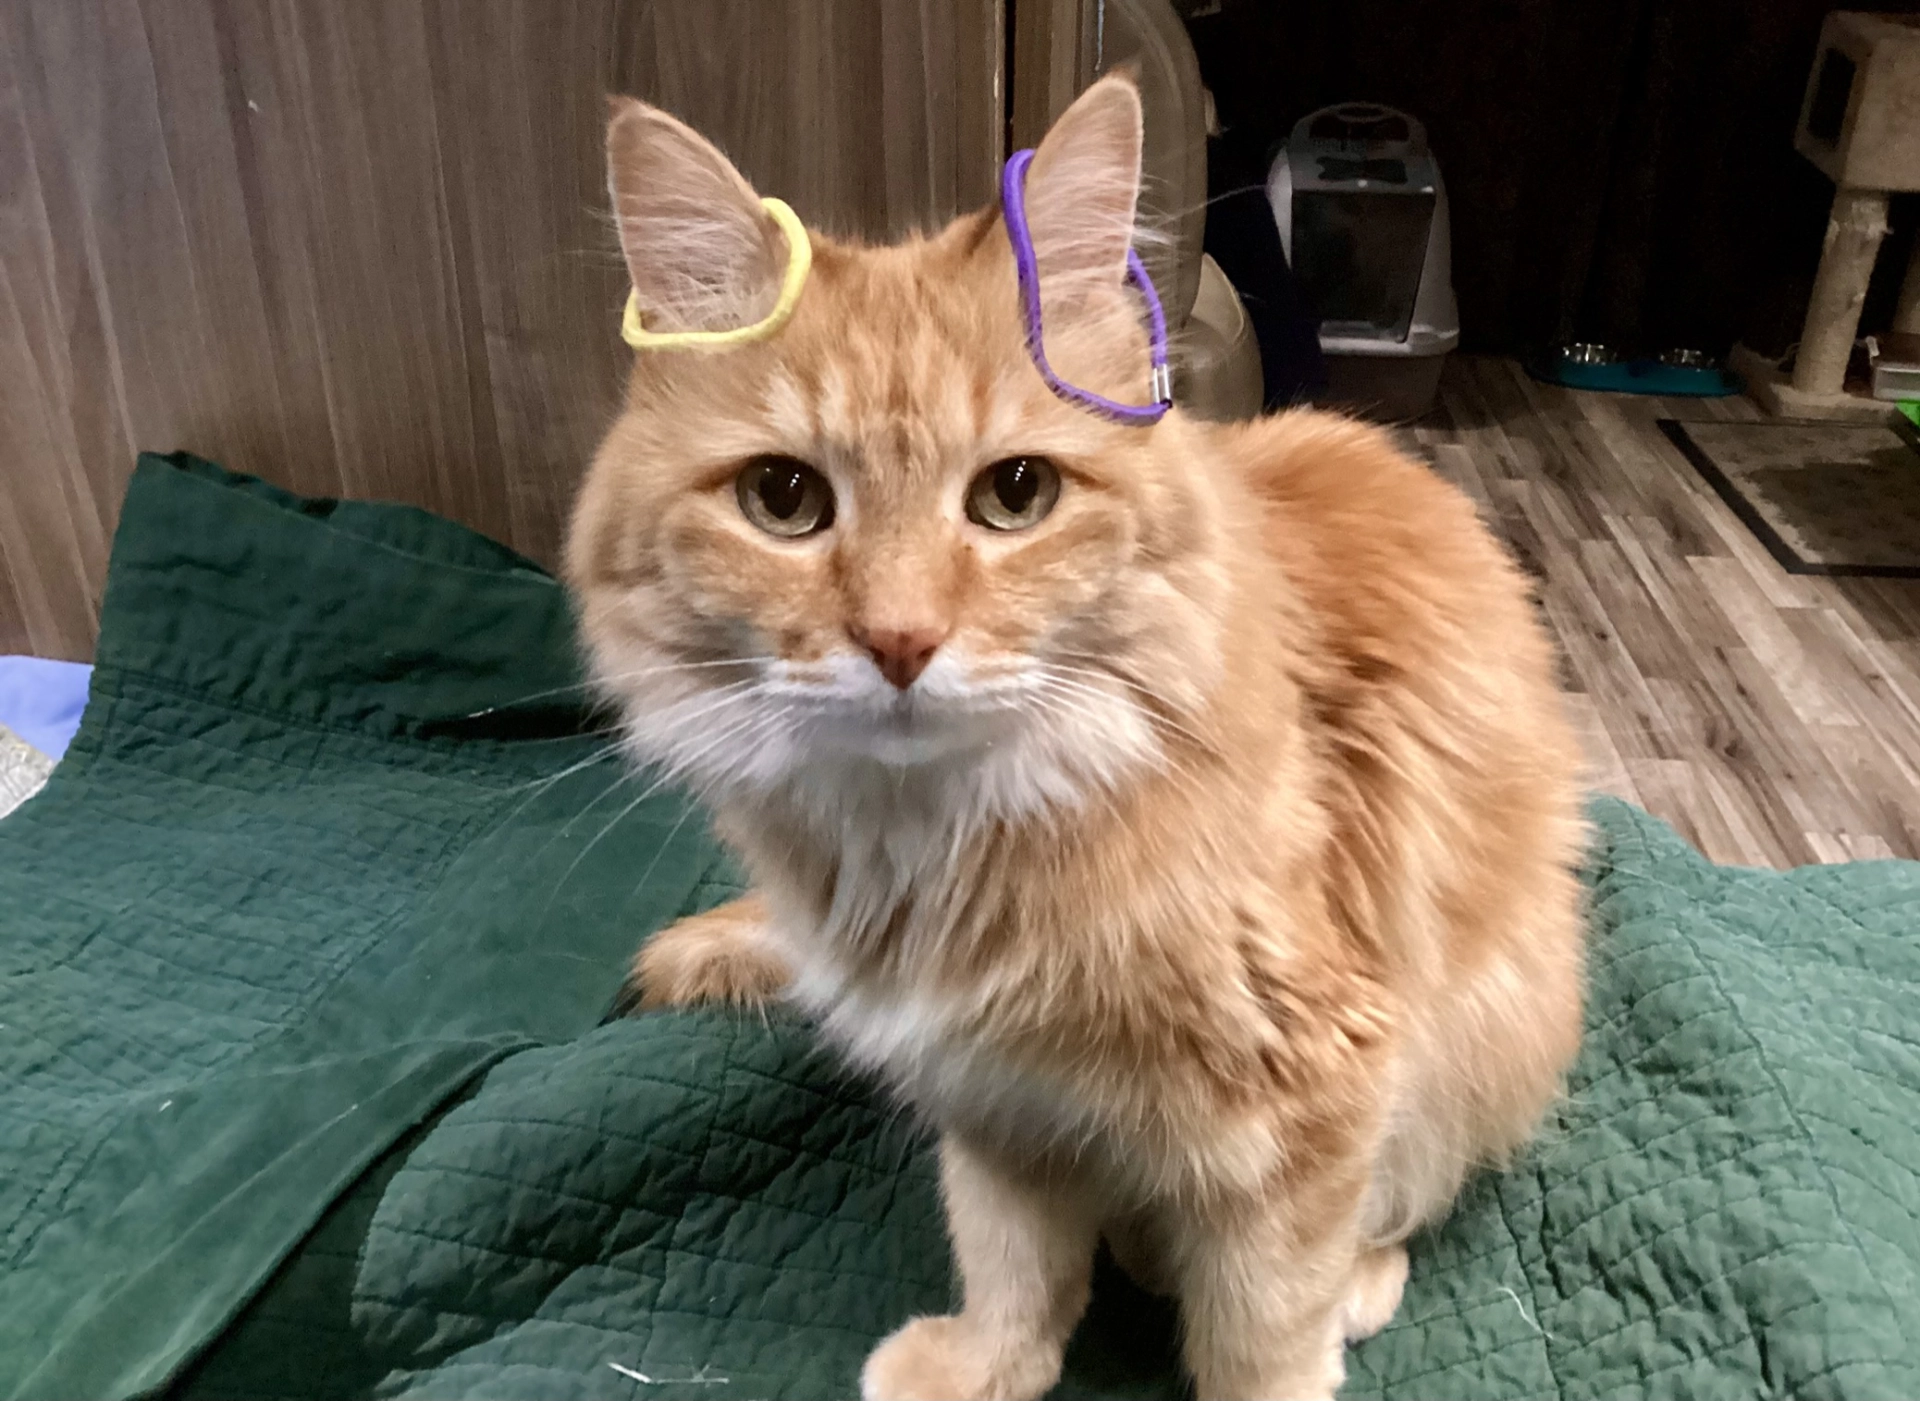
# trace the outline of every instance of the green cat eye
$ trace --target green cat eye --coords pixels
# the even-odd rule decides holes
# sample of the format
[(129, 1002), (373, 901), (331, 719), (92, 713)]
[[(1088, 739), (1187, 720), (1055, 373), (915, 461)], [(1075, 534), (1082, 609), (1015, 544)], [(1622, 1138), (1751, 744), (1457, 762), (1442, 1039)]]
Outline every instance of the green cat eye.
[(971, 483), (966, 497), (966, 512), (970, 521), (989, 529), (1006, 532), (1029, 528), (1050, 514), (1060, 494), (1060, 478), (1056, 466), (1044, 457), (1022, 456), (1004, 459), (985, 468)]
[(834, 496), (830, 485), (817, 470), (795, 458), (771, 455), (755, 458), (735, 478), (736, 496), (743, 514), (752, 524), (771, 535), (789, 540), (815, 534), (829, 528), (834, 522)]

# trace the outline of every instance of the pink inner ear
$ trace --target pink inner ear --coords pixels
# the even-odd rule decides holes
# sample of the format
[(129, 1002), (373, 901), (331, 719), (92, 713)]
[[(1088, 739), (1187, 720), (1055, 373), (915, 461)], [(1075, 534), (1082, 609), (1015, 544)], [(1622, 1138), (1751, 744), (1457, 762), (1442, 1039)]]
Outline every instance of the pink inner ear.
[(1125, 277), (1127, 252), (1133, 242), (1141, 164), (1141, 117), (1137, 93), (1123, 80), (1108, 78), (1086, 91), (1062, 116), (1036, 149), (1027, 183), (1028, 215), (1036, 256), (1045, 279), (1065, 285), (1086, 280), (1112, 285)]
[(715, 330), (750, 324), (766, 315), (776, 300), (784, 262), (774, 249), (781, 241), (751, 187), (709, 142), (668, 115), (637, 104), (614, 120), (608, 135), (609, 180), (622, 247), (642, 316), (651, 328), (666, 330)]
[(1028, 352), (1049, 388), (1062, 399), (1119, 422), (1147, 427), (1162, 417), (1173, 400), (1164, 311), (1145, 265), (1130, 246), (1125, 251), (1127, 275), (1139, 290), (1148, 312), (1150, 365), (1147, 404), (1134, 404), (1117, 401), (1070, 383), (1055, 371), (1046, 352), (1042, 276), (1026, 213), (1025, 185), (1034, 152), (1021, 150), (1008, 160), (1002, 179), (1003, 218), (1012, 247), (1025, 320), (1025, 336)]

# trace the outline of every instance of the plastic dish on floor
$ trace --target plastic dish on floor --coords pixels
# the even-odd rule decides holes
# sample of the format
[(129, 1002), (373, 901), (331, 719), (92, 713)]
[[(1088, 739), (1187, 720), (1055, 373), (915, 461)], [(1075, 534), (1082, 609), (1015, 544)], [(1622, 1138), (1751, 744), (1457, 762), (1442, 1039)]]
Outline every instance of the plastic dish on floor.
[(1660, 357), (1616, 358), (1603, 346), (1586, 343), (1556, 349), (1527, 360), (1528, 373), (1537, 380), (1579, 390), (1675, 397), (1721, 397), (1738, 394), (1746, 387), (1741, 377), (1714, 364), (1709, 356), (1697, 351), (1674, 351)]

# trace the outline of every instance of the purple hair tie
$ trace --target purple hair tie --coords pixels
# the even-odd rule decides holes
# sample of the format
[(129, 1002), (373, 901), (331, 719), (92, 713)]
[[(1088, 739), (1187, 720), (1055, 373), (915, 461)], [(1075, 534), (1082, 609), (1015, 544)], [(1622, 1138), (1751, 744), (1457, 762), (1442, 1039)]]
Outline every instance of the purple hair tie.
[(1172, 378), (1169, 366), (1164, 311), (1143, 262), (1130, 246), (1127, 252), (1127, 276), (1141, 294), (1149, 315), (1151, 367), (1148, 386), (1153, 403), (1138, 405), (1121, 403), (1066, 382), (1051, 367), (1044, 352), (1041, 302), (1037, 258), (1026, 217), (1024, 198), (1025, 174), (1035, 154), (1032, 149), (1024, 149), (1011, 156), (1004, 167), (1002, 181), (1003, 215), (1013, 252), (1026, 321), (1026, 341), (1031, 358), (1046, 384), (1060, 398), (1120, 423), (1145, 427), (1158, 421), (1172, 404)]

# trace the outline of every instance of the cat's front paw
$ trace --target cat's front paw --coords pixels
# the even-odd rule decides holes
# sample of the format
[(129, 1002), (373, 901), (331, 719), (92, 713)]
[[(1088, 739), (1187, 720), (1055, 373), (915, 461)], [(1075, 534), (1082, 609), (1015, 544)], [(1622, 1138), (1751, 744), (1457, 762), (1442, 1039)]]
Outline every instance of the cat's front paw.
[(765, 910), (756, 897), (748, 896), (680, 921), (657, 933), (637, 954), (621, 999), (624, 1008), (650, 1010), (712, 1002), (759, 1006), (778, 998), (790, 981), (791, 972), (767, 940)]
[(1398, 1309), (1409, 1273), (1409, 1262), (1405, 1246), (1396, 1244), (1364, 1252), (1356, 1265), (1351, 1288), (1345, 1305), (1343, 1331), (1346, 1340), (1352, 1342), (1373, 1336), (1389, 1323)]
[(1049, 1391), (1060, 1374), (1060, 1350), (1039, 1343), (981, 1339), (973, 1334), (964, 1316), (916, 1318), (882, 1342), (870, 1356), (861, 1373), (862, 1401), (1029, 1401)]

